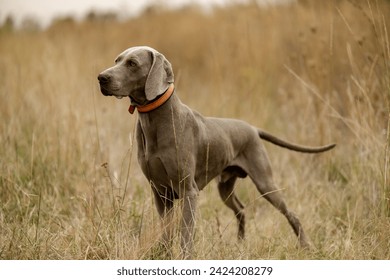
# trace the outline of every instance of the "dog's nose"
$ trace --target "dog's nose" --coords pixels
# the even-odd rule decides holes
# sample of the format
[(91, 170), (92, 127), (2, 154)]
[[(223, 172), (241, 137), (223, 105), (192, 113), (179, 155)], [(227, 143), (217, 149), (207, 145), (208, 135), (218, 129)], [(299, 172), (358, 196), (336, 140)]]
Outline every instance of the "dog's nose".
[(99, 74), (98, 77), (99, 82), (102, 84), (107, 84), (110, 80), (110, 76), (106, 74)]

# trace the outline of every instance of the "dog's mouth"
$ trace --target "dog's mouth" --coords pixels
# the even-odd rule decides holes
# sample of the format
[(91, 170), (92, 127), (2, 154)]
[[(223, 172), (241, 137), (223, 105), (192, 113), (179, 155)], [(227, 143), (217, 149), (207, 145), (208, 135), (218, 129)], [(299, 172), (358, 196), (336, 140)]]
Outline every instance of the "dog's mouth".
[(100, 83), (100, 90), (104, 96), (113, 96), (117, 98), (118, 99), (123, 99), (124, 97), (128, 97), (130, 100), (130, 104), (134, 106), (140, 106), (145, 105), (145, 101), (140, 100), (139, 101), (137, 97), (131, 96), (130, 94), (126, 94), (123, 91), (121, 95), (121, 88), (110, 86), (104, 83)]
[(113, 96), (118, 99), (121, 99), (125, 97), (130, 97), (128, 96), (117, 95), (110, 93), (105, 93), (107, 94), (103, 93), (104, 96)]
[(114, 94), (119, 91), (119, 88), (108, 88), (102, 84), (100, 84), (100, 89), (103, 95), (106, 96), (113, 96), (117, 98), (118, 99), (122, 99), (123, 97), (127, 97), (129, 96), (121, 95)]
[(114, 95), (112, 93), (112, 89), (108, 87), (101, 83), (100, 84), (100, 90), (104, 96), (110, 96)]

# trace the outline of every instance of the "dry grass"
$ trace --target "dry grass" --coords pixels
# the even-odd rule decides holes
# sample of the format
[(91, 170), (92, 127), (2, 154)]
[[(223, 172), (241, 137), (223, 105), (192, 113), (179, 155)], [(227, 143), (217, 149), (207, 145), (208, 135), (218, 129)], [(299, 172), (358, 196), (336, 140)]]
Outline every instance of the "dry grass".
[[(178, 93), (183, 101), (205, 115), (240, 118), (294, 142), (316, 145), (337, 142), (337, 149), (318, 156), (297, 154), (267, 144), (274, 170), (275, 180), (284, 193), (288, 204), (299, 216), (314, 246), (308, 251), (297, 249), (296, 238), (284, 218), (263, 199), (248, 180), (239, 181), (237, 188), (240, 196), (247, 206), (247, 240), (241, 244), (236, 241), (236, 222), (230, 210), (223, 206), (213, 182), (200, 196), (195, 250), (197, 259), (390, 259), (389, 111), (390, 91), (390, 50), (389, 37), (390, 3), (386, 1), (306, 1), (262, 10), (253, 4), (215, 10), (212, 15), (204, 15), (195, 8), (176, 11), (149, 12), (138, 18), (124, 22), (100, 21), (78, 23), (62, 22), (43, 32), (0, 32), (0, 259), (144, 259), (161, 257), (155, 249), (159, 234), (159, 220), (153, 205), (151, 191), (136, 162), (136, 150), (133, 146), (135, 116), (127, 115), (127, 102), (101, 96), (95, 76), (103, 69), (112, 64), (117, 53), (132, 45), (150, 45), (165, 54), (174, 66)], [(174, 258), (179, 253), (176, 244)]]

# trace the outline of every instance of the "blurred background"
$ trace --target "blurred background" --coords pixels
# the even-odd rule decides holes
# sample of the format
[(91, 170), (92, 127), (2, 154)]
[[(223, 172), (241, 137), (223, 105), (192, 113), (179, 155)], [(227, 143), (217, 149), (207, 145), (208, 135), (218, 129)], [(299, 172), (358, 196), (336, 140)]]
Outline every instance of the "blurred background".
[(0, 22), (4, 22), (8, 18), (12, 18), (17, 26), (24, 25), (29, 21), (36, 21), (36, 24), (43, 28), (48, 26), (53, 19), (60, 17), (71, 17), (81, 21), (87, 14), (95, 12), (116, 14), (119, 18), (124, 19), (131, 17), (137, 16), (150, 7), (164, 6), (173, 9), (181, 8), (187, 6), (195, 5), (200, 7), (205, 11), (210, 11), (215, 6), (223, 7), (227, 5), (248, 3), (254, 1), (260, 5), (272, 5), (291, 2), (293, 0), (168, 0), (104, 0), (100, 1), (92, 0), (79, 1), (75, 0), (56, 0), (52, 1), (48, 0), (35, 0), (31, 1), (19, 0), (9, 1), (5, 0), (1, 0), (0, 3), (1, 10), (0, 15)]
[[(0, 1), (0, 259), (139, 259), (164, 258), (158, 250), (159, 222), (149, 186), (137, 164), (134, 134), (137, 115), (128, 115), (128, 100), (105, 97), (100, 93), (96, 75), (113, 64), (116, 56), (128, 47), (147, 44), (163, 53), (173, 65), (177, 94), (187, 105), (207, 116), (239, 118), (290, 141), (306, 145), (322, 145), (335, 142), (338, 147), (322, 155), (302, 155), (266, 144), (274, 172), (275, 181), (285, 196), (288, 205), (300, 218), (314, 246), (308, 251), (297, 249), (297, 240), (283, 216), (262, 199), (249, 180), (239, 180), (236, 192), (246, 206), (247, 224), (247, 241), (237, 244), (237, 225), (232, 212), (224, 206), (213, 183), (200, 194), (195, 251), (197, 259), (390, 259), (390, 188), (389, 179), (390, 45), (389, 40), (390, 0), (211, 1)], [(179, 255), (176, 245), (173, 258)]]

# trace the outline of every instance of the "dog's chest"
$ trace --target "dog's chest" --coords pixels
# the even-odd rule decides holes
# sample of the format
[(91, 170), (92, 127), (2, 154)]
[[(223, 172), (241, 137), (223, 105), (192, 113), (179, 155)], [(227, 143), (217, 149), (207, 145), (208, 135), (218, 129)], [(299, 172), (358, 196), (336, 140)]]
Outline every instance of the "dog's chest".
[(141, 122), (141, 131), (138, 132), (141, 133), (142, 144), (141, 142), (143, 155), (148, 162), (154, 156), (158, 153), (164, 153), (176, 146), (175, 145), (175, 133), (171, 126), (165, 125), (159, 125), (152, 121), (147, 118), (145, 122)]
[(177, 141), (175, 138), (175, 134), (171, 126), (157, 126), (148, 119), (145, 121), (140, 123), (140, 129), (136, 132), (140, 135), (137, 137), (138, 145), (138, 159), (144, 173), (149, 180), (157, 181), (170, 181), (177, 173), (178, 168), (176, 155), (177, 153)]

